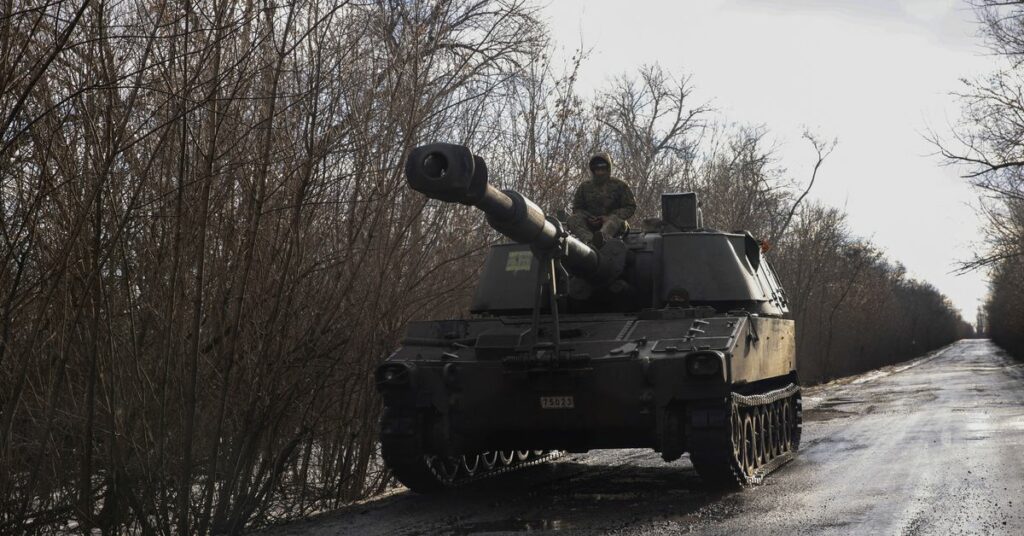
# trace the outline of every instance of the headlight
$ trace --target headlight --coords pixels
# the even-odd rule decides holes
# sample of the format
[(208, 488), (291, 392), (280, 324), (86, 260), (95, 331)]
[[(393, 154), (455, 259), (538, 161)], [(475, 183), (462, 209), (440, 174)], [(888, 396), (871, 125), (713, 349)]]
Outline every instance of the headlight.
[(442, 370), (442, 376), (444, 379), (446, 386), (452, 390), (457, 391), (460, 389), (460, 377), (459, 368), (456, 363), (447, 363)]
[(391, 386), (406, 385), (410, 383), (410, 371), (407, 365), (400, 363), (385, 363), (378, 368), (376, 372), (376, 381), (379, 386)]
[(689, 355), (686, 359), (686, 367), (689, 376), (705, 378), (715, 376), (721, 376), (722, 364), (722, 355), (718, 352), (702, 352)]

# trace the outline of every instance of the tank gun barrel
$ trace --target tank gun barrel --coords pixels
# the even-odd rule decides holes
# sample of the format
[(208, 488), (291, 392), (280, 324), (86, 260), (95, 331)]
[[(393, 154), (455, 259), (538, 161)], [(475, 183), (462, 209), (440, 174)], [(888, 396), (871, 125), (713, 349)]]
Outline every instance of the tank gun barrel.
[[(443, 143), (436, 143), (413, 148), (406, 162), (405, 171), (408, 184), (413, 189), (433, 199), (475, 206), (485, 213), (490, 226), (513, 241), (529, 245), (537, 251), (549, 251), (561, 246), (558, 228), (535, 203), (516, 191), (496, 189), (489, 184), (486, 164), (483, 158), (474, 154), (465, 146)], [(598, 251), (571, 235), (565, 237), (562, 265), (572, 274), (587, 279), (596, 280), (603, 279), (601, 259)]]

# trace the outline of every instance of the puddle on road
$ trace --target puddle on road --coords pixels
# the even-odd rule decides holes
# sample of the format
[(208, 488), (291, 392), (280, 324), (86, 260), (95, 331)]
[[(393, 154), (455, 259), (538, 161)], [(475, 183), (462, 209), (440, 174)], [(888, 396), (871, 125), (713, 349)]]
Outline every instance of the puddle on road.
[[(663, 464), (658, 460), (656, 465), (612, 466), (593, 466), (570, 461), (553, 464), (546, 469), (546, 482), (538, 483), (537, 479), (518, 478), (518, 472), (509, 474), (507, 479), (494, 479), (493, 483), (482, 482), (471, 491), (467, 487), (457, 491), (466, 494), (463, 506), (479, 514), (448, 521), (445, 525), (433, 526), (425, 533), (458, 536), (556, 532), (565, 531), (584, 534), (601, 533), (601, 527), (623, 522), (622, 515), (629, 515), (636, 519), (666, 519), (665, 514), (680, 516), (681, 521), (690, 524), (713, 516), (716, 511), (708, 506), (721, 501), (725, 495), (709, 490), (692, 469), (682, 464)], [(518, 497), (511, 512), (504, 508), (502, 498), (511, 494)], [(480, 508), (481, 502), (497, 509), (489, 511)], [(641, 462), (654, 464), (649, 455)]]
[(855, 414), (849, 412), (828, 408), (819, 407), (813, 410), (804, 411), (803, 416), (803, 421), (806, 422), (825, 421), (842, 418), (849, 417)]

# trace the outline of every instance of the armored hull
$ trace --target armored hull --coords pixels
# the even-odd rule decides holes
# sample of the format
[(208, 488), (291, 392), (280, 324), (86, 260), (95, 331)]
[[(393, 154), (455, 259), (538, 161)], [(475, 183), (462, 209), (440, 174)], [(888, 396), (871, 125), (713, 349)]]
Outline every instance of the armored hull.
[[(785, 318), (786, 299), (757, 242), (748, 234), (702, 229), (695, 195), (667, 196), (663, 203), (666, 217), (655, 230), (628, 233), (597, 248), (582, 243), (566, 244), (568, 237), (555, 220), (534, 217), (529, 231), (529, 206), (515, 217), (487, 212), (493, 226), (519, 242), (494, 247), (487, 259), (472, 307), (473, 319), (411, 322), (401, 346), (376, 371), (376, 382), (385, 402), (380, 434), (384, 459), (399, 480), (416, 491), (432, 491), (550, 458), (559, 452), (609, 448), (652, 448), (668, 462), (687, 452), (700, 475), (714, 485), (737, 486), (755, 482), (793, 456), (800, 442), (800, 406), (793, 321)], [(433, 181), (462, 179), (466, 192), (476, 188), (470, 204), (496, 206), (479, 182), (482, 159), (442, 146), (429, 146), (410, 155), (410, 184), (417, 189), (417, 169), (440, 152), (446, 163)], [(426, 194), (450, 201), (467, 202), (457, 194), (437, 195), (439, 184), (429, 184)], [(475, 169), (450, 164), (457, 157), (476, 164)], [(547, 223), (554, 238), (543, 245)]]

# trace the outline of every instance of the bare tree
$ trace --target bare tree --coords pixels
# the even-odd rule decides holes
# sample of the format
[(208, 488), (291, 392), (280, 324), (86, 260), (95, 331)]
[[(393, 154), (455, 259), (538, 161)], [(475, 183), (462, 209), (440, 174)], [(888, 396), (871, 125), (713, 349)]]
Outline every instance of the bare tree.
[[(231, 533), (359, 500), (393, 485), (379, 461), (376, 428), (380, 409), (371, 371), (395, 347), (410, 319), (463, 315), (486, 247), (497, 239), (470, 209), (426, 202), (406, 189), (401, 166), (409, 148), (427, 141), (453, 140), (486, 150), (495, 180), (527, 192), (545, 207), (564, 207), (590, 149), (611, 148), (652, 214), (663, 191), (694, 187), (706, 195), (713, 224), (781, 235), (776, 251), (802, 323), (801, 355), (811, 355), (831, 344), (830, 372), (822, 372), (820, 357), (808, 358), (809, 378), (820, 378), (904, 358), (952, 337), (938, 292), (906, 282), (875, 257), (857, 272), (841, 259), (854, 244), (839, 212), (802, 203), (759, 129), (734, 129), (708, 142), (709, 108), (693, 102), (690, 80), (651, 65), (618, 80), (592, 100), (579, 97), (575, 81), (584, 53), (557, 66), (535, 3), (517, 0), (226, 2), (7, 1), (0, 10), (0, 397), (0, 534), (101, 530), (105, 533), (180, 534)], [(850, 348), (868, 343), (866, 333), (891, 343), (913, 327), (872, 320), (870, 293), (881, 284), (904, 293), (931, 339), (862, 363)], [(835, 314), (826, 326), (813, 325), (830, 306)], [(893, 315), (910, 312), (892, 299)], [(841, 326), (859, 325), (855, 336)]]
[(979, 193), (979, 210), (986, 223), (984, 242), (973, 258), (964, 260), (959, 268), (963, 272), (980, 269), (988, 270), (991, 276), (991, 289), (986, 318), (994, 340), (1020, 355), (1024, 353), (1024, 341), (1014, 334), (1024, 331), (1024, 314), (1015, 308), (1007, 306), (1007, 297), (1019, 295), (1023, 286), (1019, 279), (1009, 276), (1024, 255), (1024, 96), (1024, 67), (1021, 62), (1024, 39), (1024, 3), (1016, 1), (979, 0), (972, 3), (979, 19), (982, 38), (1001, 62), (997, 70), (976, 80), (964, 80), (964, 90), (957, 94), (962, 104), (962, 115), (951, 136), (944, 138), (934, 133), (930, 136), (944, 162), (964, 169), (964, 177)]
[(804, 189), (800, 194), (793, 202), (780, 228), (772, 234), (771, 243), (777, 242), (782, 235), (785, 234), (795, 214), (813, 187), (817, 177), (820, 168), (827, 157), (831, 154), (838, 142), (835, 138), (830, 142), (823, 141), (818, 137), (809, 131), (805, 131), (802, 137), (811, 143), (816, 154), (816, 158), (809, 181)]
[(693, 103), (691, 80), (688, 76), (673, 76), (656, 64), (641, 67), (635, 76), (623, 75), (614, 80), (611, 88), (598, 95), (593, 111), (595, 120), (593, 145), (595, 149), (600, 148), (610, 151), (616, 160), (617, 173), (630, 182), (635, 192), (638, 207), (637, 218), (652, 217), (659, 206), (659, 193), (677, 188), (682, 180), (692, 174), (700, 137), (706, 126), (705, 120), (711, 109), (707, 104)]

